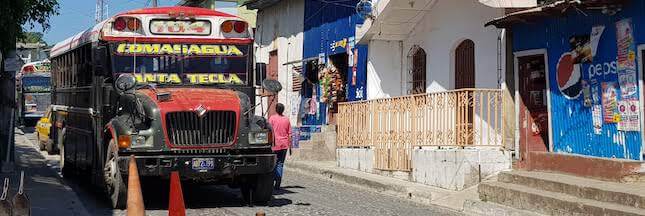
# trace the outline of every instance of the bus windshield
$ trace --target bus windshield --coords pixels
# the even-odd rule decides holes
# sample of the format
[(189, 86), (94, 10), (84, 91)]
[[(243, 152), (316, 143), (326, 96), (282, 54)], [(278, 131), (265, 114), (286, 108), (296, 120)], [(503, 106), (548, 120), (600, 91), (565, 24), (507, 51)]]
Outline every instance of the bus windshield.
[(23, 76), (21, 80), (24, 92), (28, 93), (49, 92), (51, 89), (50, 81), (50, 77), (48, 76)]
[(247, 84), (248, 50), (249, 45), (221, 45), (199, 44), (121, 44), (112, 44), (112, 59), (113, 71), (115, 75), (123, 73), (134, 73), (138, 83), (189, 84), (211, 85), (220, 84), (228, 84), (243, 85)]

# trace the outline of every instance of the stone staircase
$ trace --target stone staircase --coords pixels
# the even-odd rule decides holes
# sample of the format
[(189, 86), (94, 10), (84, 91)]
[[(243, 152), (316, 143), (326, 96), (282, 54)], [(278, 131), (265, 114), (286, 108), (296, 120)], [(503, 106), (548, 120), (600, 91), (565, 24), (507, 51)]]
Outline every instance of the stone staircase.
[(549, 215), (645, 215), (645, 182), (626, 183), (608, 182), (562, 174), (539, 172), (517, 171), (499, 173), (497, 181), (480, 183), (479, 189), (480, 200), (500, 204), (514, 208)]
[(307, 141), (300, 141), (299, 148), (292, 149), (292, 154), (288, 160), (303, 161), (336, 161), (336, 134), (335, 127), (331, 126), (324, 126), (319, 133), (311, 133), (311, 139)]

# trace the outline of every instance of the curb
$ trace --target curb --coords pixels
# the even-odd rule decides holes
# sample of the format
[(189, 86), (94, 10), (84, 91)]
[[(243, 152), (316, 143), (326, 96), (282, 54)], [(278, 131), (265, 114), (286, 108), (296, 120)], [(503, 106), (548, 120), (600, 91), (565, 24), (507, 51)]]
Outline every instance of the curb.
[(309, 165), (299, 162), (290, 161), (284, 164), (287, 168), (303, 174), (313, 175), (313, 176), (327, 179), (338, 182), (347, 184), (351, 186), (367, 189), (393, 196), (406, 199), (423, 204), (430, 205), (451, 212), (461, 212), (461, 209), (450, 208), (446, 206), (431, 203), (433, 195), (431, 192), (423, 191), (419, 191), (407, 186), (395, 184), (385, 184), (376, 180), (344, 173), (328, 168)]
[[(52, 169), (53, 168), (45, 164), (48, 168), (49, 172), (53, 172), (55, 177), (60, 183), (63, 187), (69, 190), (74, 200), (71, 200), (74, 206), (68, 206), (75, 210), (77, 214), (82, 215), (91, 215), (82, 203), (80, 197), (74, 192), (63, 178), (58, 174), (56, 170)], [(38, 156), (43, 160), (47, 161), (47, 159), (37, 147), (35, 146), (33, 142), (26, 137), (24, 132), (20, 129), (19, 129), (23, 134), (15, 134), (22, 137), (23, 141), (34, 151), (38, 152)]]
[[(433, 195), (437, 198), (441, 198), (441, 193), (432, 195), (434, 192), (419, 190), (412, 187), (394, 183), (392, 184), (385, 184), (377, 180), (362, 176), (351, 175), (329, 167), (321, 167), (300, 162), (294, 161), (286, 161), (285, 166), (289, 169), (299, 173), (346, 184), (352, 186), (375, 191), (427, 205), (431, 205), (436, 208), (446, 210), (444, 211), (466, 215), (509, 216), (521, 216), (525, 215), (532, 216), (537, 216), (542, 215), (536, 213), (505, 206), (499, 204), (476, 200), (466, 199), (462, 205), (458, 207), (439, 204), (433, 201)], [(354, 172), (354, 170), (348, 170), (348, 172)]]

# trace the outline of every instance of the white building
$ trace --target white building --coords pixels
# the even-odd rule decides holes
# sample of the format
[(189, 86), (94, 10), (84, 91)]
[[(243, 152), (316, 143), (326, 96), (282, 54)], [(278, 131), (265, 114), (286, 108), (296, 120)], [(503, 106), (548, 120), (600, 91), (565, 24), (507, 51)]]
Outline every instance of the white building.
[[(492, 8), (474, 0), (456, 0), (452, 1), (432, 0), (400, 1), (381, 0), (375, 3), (377, 15), (375, 19), (370, 20), (358, 31), (363, 33), (359, 43), (369, 44), (368, 83), (367, 99), (372, 99), (405, 95), (416, 93), (428, 93), (460, 88), (500, 88), (504, 81), (505, 61), (505, 39), (504, 31), (489, 27), (485, 28), (484, 24), (489, 20), (504, 15), (504, 8)], [(416, 67), (414, 63), (415, 53), (417, 54)]]
[(500, 7), (534, 6), (536, 1), (416, 0), (373, 0), (373, 14), (356, 31), (358, 44), (368, 44), (369, 50), (367, 69), (367, 97), (369, 101), (344, 105), (338, 129), (338, 158), (340, 166), (379, 174), (395, 176), (408, 180), (453, 190), (461, 190), (478, 183), (478, 179), (485, 178), (505, 169), (510, 169), (515, 127), (513, 102), (506, 83), (514, 83), (512, 75), (506, 76), (507, 71), (508, 47), (510, 43), (504, 30), (483, 26), (489, 20), (505, 15), (505, 9)]
[[(290, 117), (292, 121), (292, 125), (297, 125), (297, 116), (299, 107), (300, 95), (298, 91), (294, 90), (294, 86), (293, 77), (299, 75), (299, 68), (301, 68), (303, 51), (303, 32), (304, 6), (305, 2), (301, 0), (285, 0), (281, 1), (255, 1), (255, 3), (246, 5), (250, 9), (258, 9), (257, 16), (257, 27), (255, 35), (256, 49), (255, 54), (257, 63), (267, 63), (267, 76), (270, 78), (277, 78), (283, 86), (283, 90), (278, 94), (277, 101), (285, 105), (285, 115)], [(255, 109), (259, 112), (262, 109)], [(268, 109), (265, 105), (264, 110)]]

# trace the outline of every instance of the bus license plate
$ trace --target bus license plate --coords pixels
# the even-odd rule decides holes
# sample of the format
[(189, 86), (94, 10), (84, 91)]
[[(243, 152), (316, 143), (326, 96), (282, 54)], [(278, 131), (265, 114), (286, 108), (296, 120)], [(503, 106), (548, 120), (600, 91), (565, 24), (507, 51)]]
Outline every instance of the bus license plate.
[(195, 170), (210, 170), (214, 169), (214, 162), (213, 158), (193, 158), (192, 161), (192, 168)]

